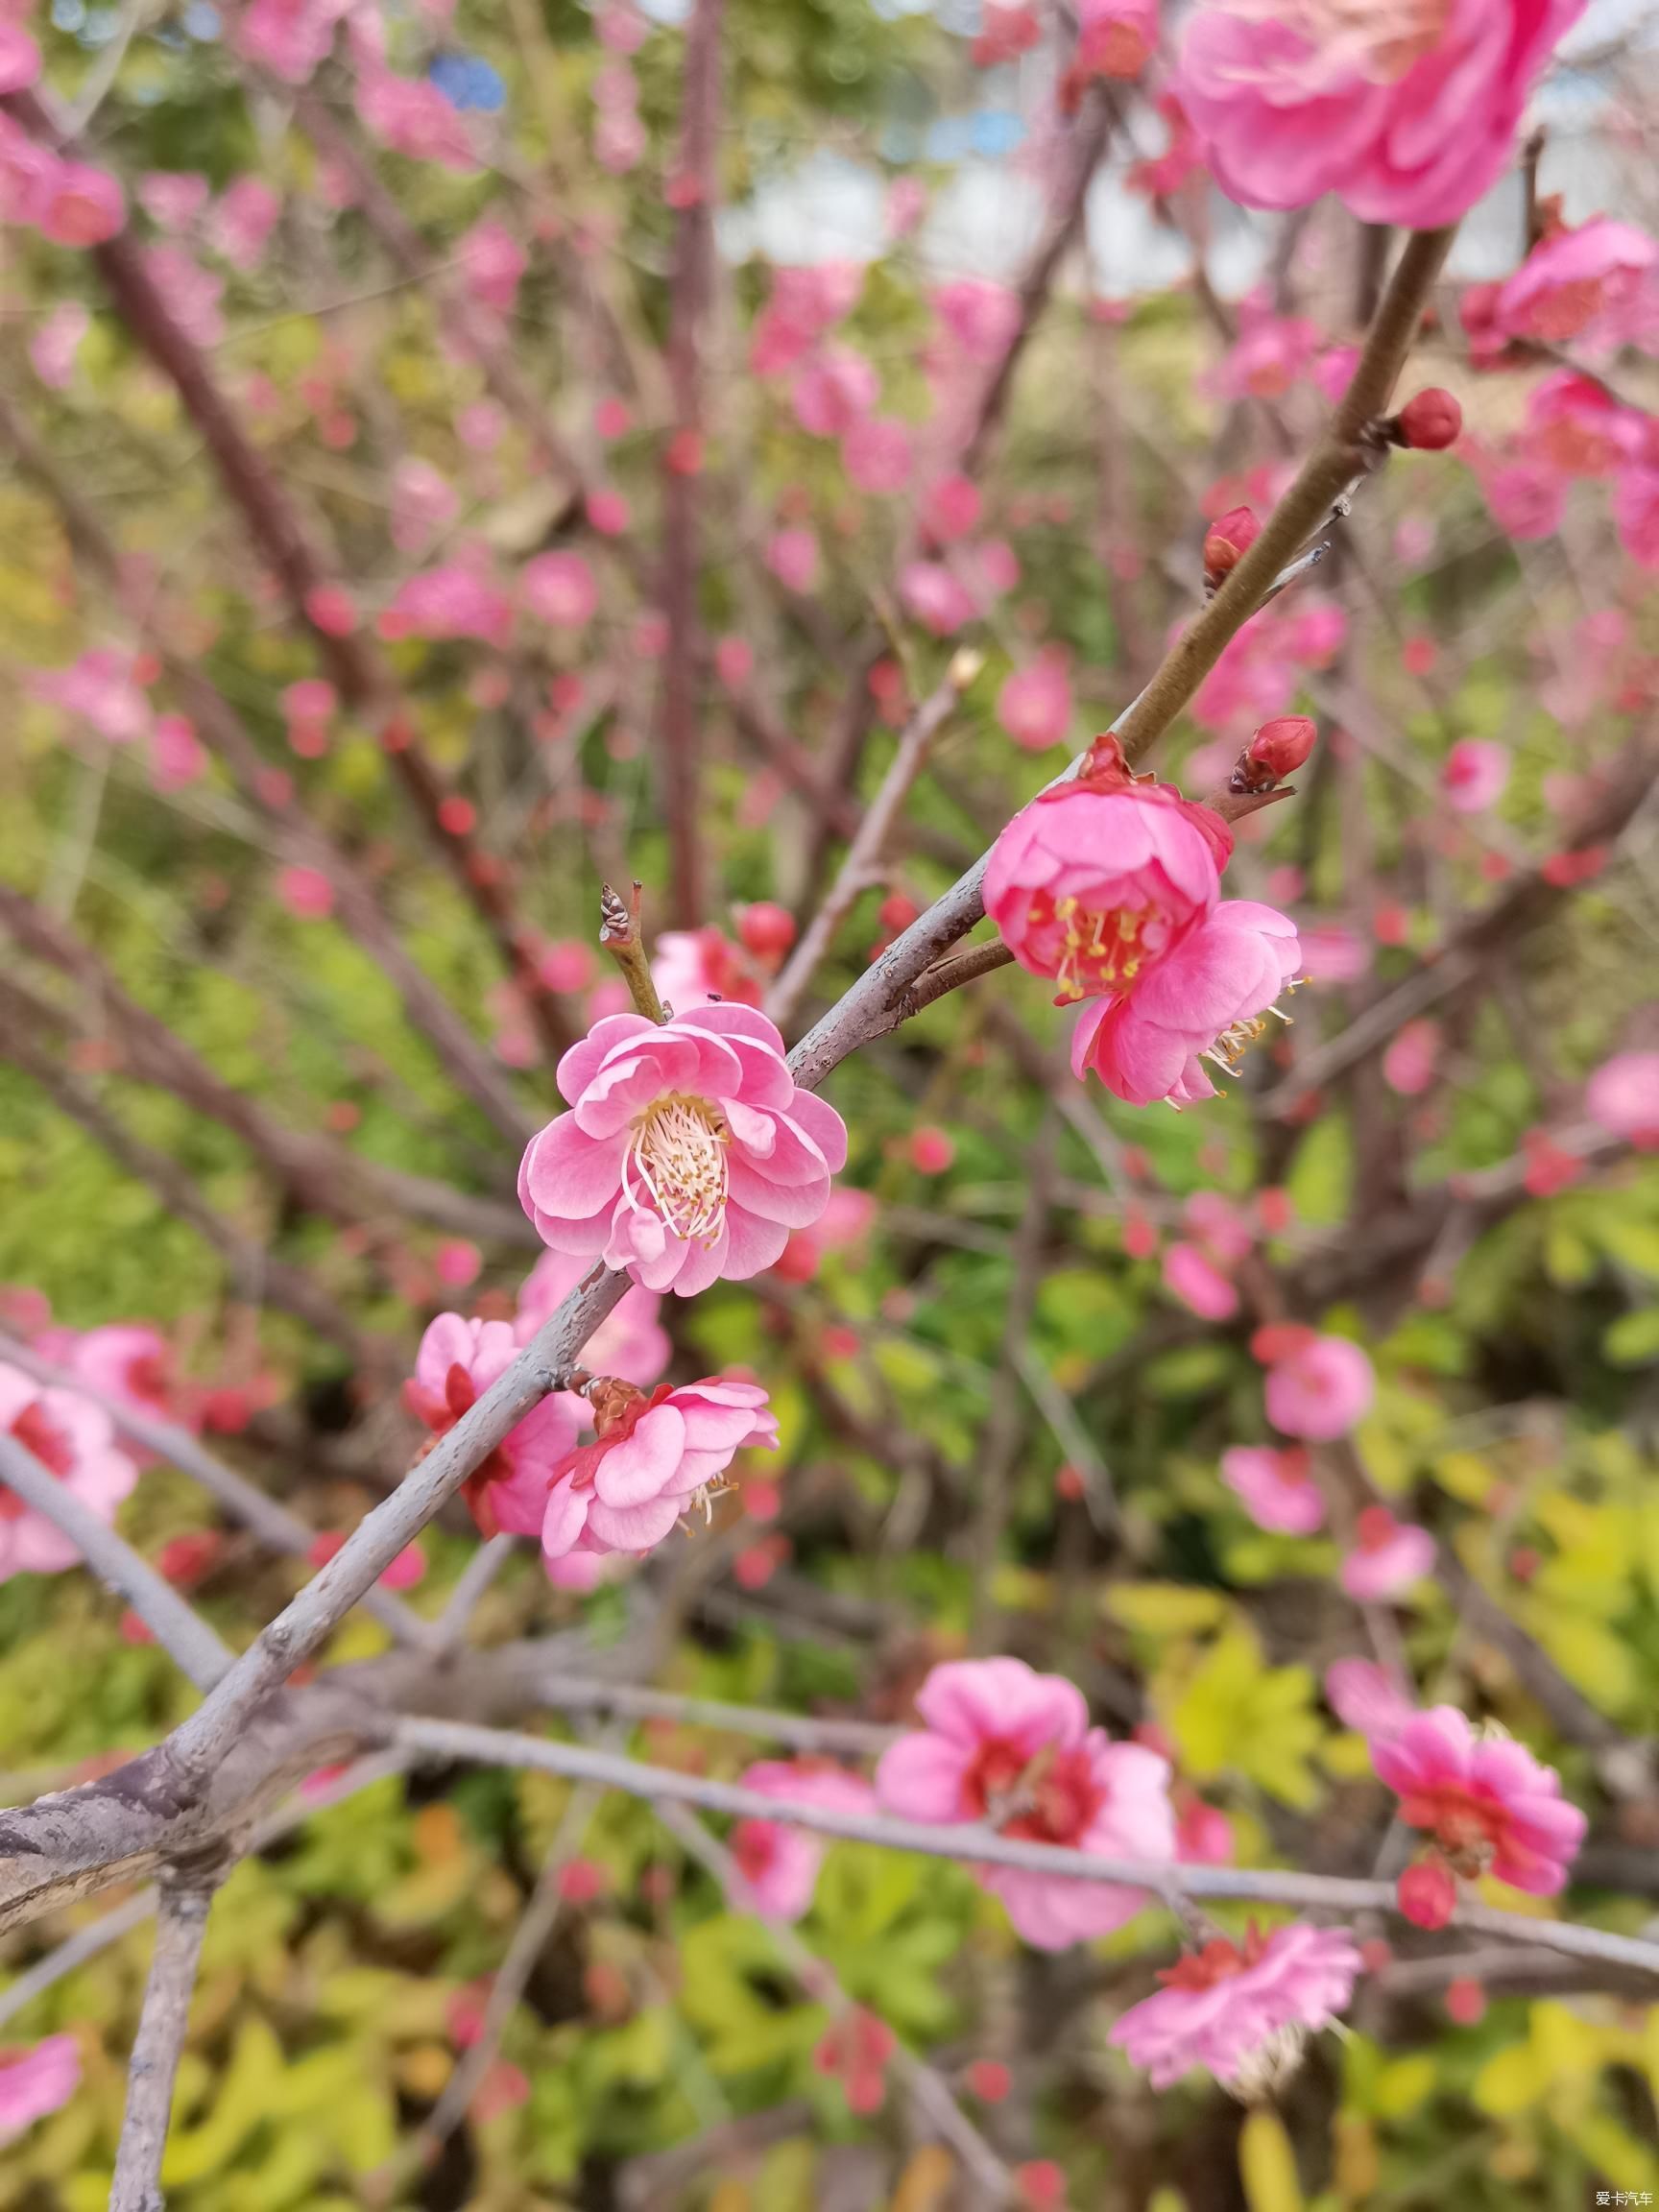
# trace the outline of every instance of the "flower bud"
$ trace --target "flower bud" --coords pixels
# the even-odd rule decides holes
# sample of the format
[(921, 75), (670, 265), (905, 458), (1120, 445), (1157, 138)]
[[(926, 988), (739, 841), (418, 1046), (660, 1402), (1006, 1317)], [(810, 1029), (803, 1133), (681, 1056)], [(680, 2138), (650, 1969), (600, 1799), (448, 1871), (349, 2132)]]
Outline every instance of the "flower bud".
[(1456, 1903), (1456, 1887), (1452, 1872), (1441, 1858), (1431, 1857), (1416, 1862), (1403, 1870), (1397, 1882), (1397, 1903), (1404, 1917), (1424, 1930), (1439, 1930), (1449, 1923)]
[(1258, 729), (1246, 748), (1241, 765), (1246, 771), (1252, 790), (1283, 781), (1305, 763), (1313, 750), (1317, 735), (1316, 725), (1310, 716), (1288, 715), (1274, 718)]
[(1229, 511), (1211, 524), (1203, 542), (1204, 582), (1211, 590), (1216, 589), (1260, 535), (1261, 523), (1249, 506), (1239, 506)]
[(1399, 413), (1391, 426), (1393, 442), (1411, 449), (1436, 451), (1451, 447), (1462, 433), (1462, 410), (1455, 397), (1441, 388), (1429, 388), (1415, 395)]
[(742, 910), (737, 919), (737, 933), (745, 948), (757, 957), (769, 962), (776, 962), (788, 952), (795, 940), (796, 926), (793, 916), (784, 908), (775, 902), (762, 901), (751, 903)]

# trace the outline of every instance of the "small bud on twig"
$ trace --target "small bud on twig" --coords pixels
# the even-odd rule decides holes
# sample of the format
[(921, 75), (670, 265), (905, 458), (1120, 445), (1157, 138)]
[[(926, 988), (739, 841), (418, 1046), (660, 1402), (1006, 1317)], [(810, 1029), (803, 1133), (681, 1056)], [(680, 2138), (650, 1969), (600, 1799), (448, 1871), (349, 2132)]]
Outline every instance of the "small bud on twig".
[(637, 878), (632, 885), (632, 899), (626, 903), (610, 884), (601, 885), (599, 944), (613, 956), (627, 983), (637, 1010), (658, 1024), (668, 1018), (652, 978), (639, 926), (644, 887)]
[(1317, 738), (1316, 724), (1308, 716), (1291, 715), (1276, 717), (1259, 728), (1242, 753), (1233, 774), (1240, 788), (1256, 791), (1269, 788), (1303, 765), (1310, 756)]
[(1214, 594), (1260, 535), (1261, 524), (1253, 510), (1246, 506), (1238, 506), (1229, 511), (1211, 524), (1203, 541), (1204, 581), (1207, 594)]
[(1409, 449), (1438, 451), (1451, 447), (1461, 435), (1463, 423), (1461, 407), (1455, 396), (1441, 388), (1429, 388), (1415, 395), (1397, 415), (1382, 421), (1380, 431), (1386, 442)]

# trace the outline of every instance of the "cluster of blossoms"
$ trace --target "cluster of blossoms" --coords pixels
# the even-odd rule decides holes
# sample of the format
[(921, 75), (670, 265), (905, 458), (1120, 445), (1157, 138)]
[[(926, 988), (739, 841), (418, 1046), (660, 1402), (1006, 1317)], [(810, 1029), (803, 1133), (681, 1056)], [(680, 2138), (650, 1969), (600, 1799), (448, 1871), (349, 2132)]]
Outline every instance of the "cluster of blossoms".
[[(1073, 1037), (1072, 1066), (1079, 1077), (1091, 1067), (1112, 1092), (1136, 1106), (1164, 1100), (1178, 1106), (1215, 1094), (1204, 1059), (1232, 1070), (1302, 962), (1294, 926), (1282, 913), (1252, 901), (1220, 901), (1220, 874), (1232, 853), (1232, 833), (1217, 814), (1150, 779), (1131, 776), (1115, 736), (1097, 738), (1075, 780), (1046, 790), (1007, 826), (993, 848), (985, 879), (985, 906), (1016, 959), (1030, 972), (1056, 981), (1059, 1004), (1088, 1001)], [(1293, 738), (1277, 732), (1270, 745), (1276, 760), (1306, 758), (1313, 725), (1298, 722)]]
[[(91, 164), (65, 158), (35, 139), (9, 114), (0, 113), (0, 224), (35, 228), (54, 244), (82, 250), (99, 245), (120, 231), (126, 220), (125, 198), (116, 178)], [(33, 37), (15, 21), (0, 21), (0, 96), (25, 92), (39, 81), (42, 58)]]

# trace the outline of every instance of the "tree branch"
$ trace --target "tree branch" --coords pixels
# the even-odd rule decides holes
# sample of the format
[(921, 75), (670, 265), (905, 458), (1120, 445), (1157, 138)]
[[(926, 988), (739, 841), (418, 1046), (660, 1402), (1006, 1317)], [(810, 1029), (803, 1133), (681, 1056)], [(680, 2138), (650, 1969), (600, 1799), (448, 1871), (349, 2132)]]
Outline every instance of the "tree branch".
[(0, 1430), (0, 1484), (67, 1537), (97, 1575), (131, 1605), (198, 1688), (208, 1689), (223, 1677), (232, 1663), (232, 1653), (172, 1587), (69, 1488), (8, 1431)]
[(209, 1883), (169, 1884), (162, 1891), (155, 1949), (137, 2033), (129, 2067), (127, 2100), (109, 2202), (109, 2212), (166, 2212), (159, 2176), (169, 2125), (173, 2089), (187, 2030), (188, 2014), (212, 1893)]

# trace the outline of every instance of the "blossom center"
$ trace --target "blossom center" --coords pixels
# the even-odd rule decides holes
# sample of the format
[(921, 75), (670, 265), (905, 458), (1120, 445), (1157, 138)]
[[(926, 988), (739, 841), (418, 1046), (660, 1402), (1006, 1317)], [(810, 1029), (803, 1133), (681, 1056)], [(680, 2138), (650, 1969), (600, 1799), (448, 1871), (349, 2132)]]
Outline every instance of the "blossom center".
[(1034, 894), (1029, 910), (1032, 928), (1055, 934), (1057, 960), (1055, 978), (1060, 987), (1060, 1003), (1131, 987), (1149, 955), (1167, 932), (1157, 918), (1145, 909), (1126, 906), (1096, 911), (1070, 895), (1056, 900), (1046, 890)]
[[(1319, 81), (1357, 76), (1377, 84), (1395, 84), (1442, 41), (1451, 11), (1451, 0), (1228, 0), (1229, 12), (1249, 20), (1274, 23), (1294, 33), (1312, 50), (1308, 61)], [(1268, 65), (1276, 76), (1283, 63)]]
[(641, 1204), (635, 1184), (644, 1187), (652, 1209), (674, 1233), (687, 1241), (713, 1242), (723, 1226), (729, 1191), (728, 1131), (724, 1118), (709, 1101), (696, 1096), (673, 1094), (655, 1101), (636, 1124), (624, 1164), (623, 1190), (633, 1206)]
[(1455, 1783), (1445, 1783), (1403, 1799), (1402, 1815), (1411, 1824), (1432, 1835), (1455, 1871), (1470, 1880), (1483, 1873), (1490, 1864), (1508, 1826), (1507, 1815), (1502, 1806), (1479, 1799)]
[(1031, 1757), (1006, 1740), (994, 1740), (979, 1752), (964, 1780), (965, 1796), (976, 1815), (1010, 1837), (1060, 1844), (1079, 1843), (1102, 1801), (1084, 1749), (1059, 1750), (1047, 1744)]
[(763, 1879), (770, 1871), (778, 1855), (779, 1834), (775, 1824), (761, 1819), (745, 1819), (737, 1824), (731, 1837), (732, 1853), (745, 1880), (753, 1886)]
[[(73, 1470), (74, 1455), (69, 1440), (36, 1400), (26, 1407), (12, 1422), (10, 1433), (59, 1479), (65, 1479)], [(0, 1485), (0, 1520), (19, 1520), (27, 1509), (22, 1500), (10, 1490)]]
[(159, 1407), (166, 1407), (169, 1380), (167, 1357), (164, 1352), (153, 1351), (133, 1357), (127, 1366), (127, 1385), (132, 1395)]

